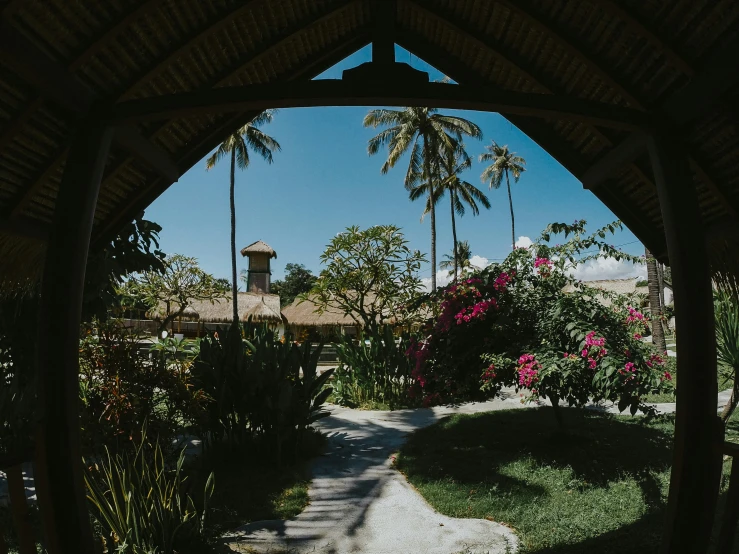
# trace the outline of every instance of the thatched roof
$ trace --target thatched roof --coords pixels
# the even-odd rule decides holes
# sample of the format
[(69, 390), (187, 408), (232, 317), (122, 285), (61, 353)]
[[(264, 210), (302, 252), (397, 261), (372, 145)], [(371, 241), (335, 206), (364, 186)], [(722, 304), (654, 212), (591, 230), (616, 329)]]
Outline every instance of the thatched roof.
[[(266, 321), (271, 322), (283, 322), (280, 312), (280, 300), (278, 295), (243, 292), (238, 292), (238, 302), (239, 320), (244, 321), (250, 320), (258, 322)], [(192, 309), (198, 313), (200, 321), (207, 323), (229, 323), (232, 319), (231, 297), (230, 292), (226, 297), (214, 302), (197, 300), (192, 301)], [(162, 319), (166, 311), (164, 304), (160, 304), (156, 309), (150, 310), (146, 315), (152, 319)]]
[(317, 306), (310, 297), (303, 302), (299, 297), (289, 306), (283, 308), (282, 313), (286, 320), (288, 325), (303, 326), (362, 326), (361, 320), (358, 316), (356, 320), (342, 311), (335, 308), (328, 308), (322, 313), (317, 313)]
[(241, 251), (242, 256), (246, 256), (250, 254), (259, 253), (268, 254), (272, 258), (276, 258), (277, 256), (276, 252), (267, 244), (260, 240), (259, 240), (243, 248)]
[[(362, 0), (302, 0), (191, 2), (68, 0), (1, 0), (0, 5), (0, 224), (0, 279), (20, 281), (38, 277), (72, 136), (92, 109), (157, 99), (170, 106), (168, 95), (217, 91), (239, 86), (304, 84), (370, 42), (377, 28), (394, 33), (389, 39), (433, 65), (461, 85), (548, 98), (575, 106), (587, 101), (601, 112), (630, 110), (679, 133), (696, 187), (702, 226), (707, 230), (714, 268), (739, 274), (739, 136), (737, 118), (739, 103), (739, 14), (732, 0), (611, 1), (397, 0), (397, 4)], [(251, 120), (257, 112), (241, 105), (216, 112), (167, 113), (157, 118), (144, 118), (116, 128), (96, 203), (92, 249), (98, 249), (239, 126)], [(658, 259), (667, 260), (660, 203), (643, 133), (603, 124), (599, 119), (507, 110), (507, 118), (551, 154), (627, 225)], [(389, 14), (376, 11), (379, 4), (395, 6)]]
[[(583, 284), (591, 288), (598, 289), (608, 293), (615, 293), (621, 295), (631, 295), (641, 293), (641, 289), (647, 287), (637, 287), (636, 285), (640, 278), (629, 278), (627, 279), (595, 280), (589, 281), (584, 281)], [(606, 296), (598, 296), (597, 298), (604, 306), (609, 306), (613, 303), (610, 298)], [(573, 284), (567, 284), (562, 291), (566, 292), (572, 292), (576, 289)]]

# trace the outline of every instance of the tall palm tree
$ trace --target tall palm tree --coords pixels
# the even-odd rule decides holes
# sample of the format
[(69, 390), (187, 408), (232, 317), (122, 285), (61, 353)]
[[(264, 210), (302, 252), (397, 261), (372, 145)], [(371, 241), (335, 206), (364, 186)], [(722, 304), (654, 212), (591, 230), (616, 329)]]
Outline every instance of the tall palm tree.
[(280, 151), (281, 147), (277, 141), (259, 129), (259, 126), (272, 122), (276, 110), (265, 110), (251, 121), (226, 138), (217, 149), (206, 161), (206, 167), (209, 171), (223, 158), (230, 154), (230, 204), (232, 283), (232, 297), (233, 321), (238, 322), (237, 289), (236, 240), (235, 185), (235, 171), (237, 164), (240, 170), (246, 170), (250, 163), (250, 150), (254, 152), (269, 163), (273, 163), (273, 151)]
[[(464, 118), (440, 114), (436, 108), (416, 107), (407, 107), (401, 110), (378, 109), (372, 110), (364, 117), (364, 127), (386, 127), (368, 142), (368, 153), (373, 156), (384, 146), (388, 146), (388, 157), (382, 167), (382, 174), (387, 173), (406, 152), (410, 151), (409, 167), (406, 174), (405, 185), (409, 192), (412, 188), (412, 175), (422, 173), (429, 186), (429, 191), (433, 192), (433, 166), (435, 154), (442, 147), (454, 148), (449, 142), (450, 137), (461, 143), (462, 135), (482, 139), (482, 132), (478, 126)], [(431, 242), (432, 290), (436, 290), (436, 223), (434, 203), (431, 202)]]
[(458, 242), (456, 250), (453, 250), (451, 254), (445, 254), (441, 263), (440, 264), (440, 269), (450, 269), (448, 276), (454, 276), (455, 280), (457, 279), (457, 269), (461, 274), (465, 269), (469, 269), (474, 267), (471, 261), (472, 254), (468, 240), (462, 240)]
[[(457, 143), (454, 149), (441, 149), (438, 154), (438, 162), (441, 170), (433, 185), (434, 186), (433, 203), (438, 203), (445, 193), (449, 192), (454, 251), (453, 260), (455, 264), (453, 274), (455, 282), (458, 276), (458, 267), (456, 263), (459, 258), (456, 251), (458, 246), (455, 215), (464, 216), (466, 212), (465, 205), (469, 206), (474, 216), (479, 215), (480, 209), (478, 203), (488, 210), (491, 206), (487, 196), (475, 186), (461, 178), (460, 174), (471, 166), (471, 160), (462, 143)], [(427, 197), (426, 214), (432, 209), (432, 195), (427, 183), (420, 182), (420, 184), (414, 184), (410, 194), (411, 200), (415, 200), (423, 196)], [(411, 179), (413, 183), (421, 181), (419, 176)], [(455, 142), (451, 138), (450, 142)]]
[(649, 302), (652, 321), (651, 325), (652, 343), (663, 353), (666, 349), (666, 342), (661, 318), (662, 314), (662, 308), (658, 272), (656, 259), (652, 256), (649, 250), (645, 248), (648, 282)]
[(503, 146), (498, 145), (494, 140), (490, 145), (485, 147), (487, 151), (479, 156), (479, 162), (492, 162), (483, 172), (481, 176), (482, 181), (489, 183), (489, 189), (499, 189), (504, 175), (506, 179), (511, 218), (512, 238), (512, 248), (515, 249), (515, 227), (514, 214), (510, 184), (510, 175), (514, 176), (514, 181), (517, 183), (521, 175), (525, 170), (525, 160), (514, 152), (510, 152), (507, 145)]

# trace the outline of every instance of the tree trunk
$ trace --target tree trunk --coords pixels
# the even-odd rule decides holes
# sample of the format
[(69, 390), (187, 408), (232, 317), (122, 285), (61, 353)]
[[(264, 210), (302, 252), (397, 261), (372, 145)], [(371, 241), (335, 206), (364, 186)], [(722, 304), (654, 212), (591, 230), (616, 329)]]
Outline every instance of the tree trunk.
[(236, 225), (235, 202), (235, 158), (236, 154), (234, 149), (231, 153), (230, 178), (230, 214), (231, 236), (231, 252), (232, 274), (232, 297), (233, 319), (234, 323), (239, 322), (238, 309), (237, 284), (237, 269), (236, 246)]
[(515, 241), (516, 243), (515, 234), (515, 227), (514, 212), (512, 202), (512, 197), (509, 179), (508, 171), (506, 171), (507, 192), (508, 192), (509, 203), (511, 218), (512, 240), (512, 249), (515, 250)]
[(431, 278), (431, 284), (432, 292), (436, 290), (437, 286), (436, 279), (436, 233), (435, 202), (433, 186), (433, 181), (431, 173), (431, 162), (430, 158), (431, 152), (427, 137), (424, 137), (424, 168), (428, 181), (429, 187), (431, 226), (431, 266), (432, 271)]
[(656, 261), (652, 256), (648, 249), (644, 248), (647, 261), (648, 284), (650, 309), (651, 313), (651, 320), (652, 342), (663, 353), (666, 349), (666, 344), (661, 319), (662, 312), (660, 302), (659, 286)]
[(456, 284), (458, 277), (458, 243), (457, 238), (455, 217), (454, 204), (455, 193), (453, 189), (450, 190), (451, 212), (451, 218), (453, 238), (453, 246), (454, 268), (454, 281)]
[(725, 425), (731, 417), (736, 407), (739, 402), (739, 381), (735, 372), (733, 382), (732, 393), (730, 398), (728, 402), (721, 413), (721, 418)]

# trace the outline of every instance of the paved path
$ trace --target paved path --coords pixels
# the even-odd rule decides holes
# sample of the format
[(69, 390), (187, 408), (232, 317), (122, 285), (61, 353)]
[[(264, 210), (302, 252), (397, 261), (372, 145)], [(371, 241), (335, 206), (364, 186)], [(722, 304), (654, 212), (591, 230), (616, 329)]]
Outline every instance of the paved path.
[(346, 554), (358, 552), (369, 554), (425, 553), (432, 554), (499, 554), (516, 551), (517, 541), (515, 534), (503, 525), (485, 520), (450, 518), (436, 513), (391, 465), (391, 455), (399, 449), (408, 433), (436, 422), (443, 416), (454, 413), (470, 413), (522, 407), (518, 398), (508, 398), (450, 408), (386, 411), (361, 411), (332, 406), (332, 416), (322, 420), (320, 426), (329, 436), (327, 452), (312, 464), (313, 481), (309, 493), (311, 501), (306, 510), (294, 519), (256, 522), (246, 526), (231, 534), (228, 541), (231, 548), (236, 552)]

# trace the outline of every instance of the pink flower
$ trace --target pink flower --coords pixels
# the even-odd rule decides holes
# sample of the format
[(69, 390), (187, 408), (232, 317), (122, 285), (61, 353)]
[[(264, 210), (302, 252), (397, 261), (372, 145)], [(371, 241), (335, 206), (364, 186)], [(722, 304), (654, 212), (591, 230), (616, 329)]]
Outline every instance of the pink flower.
[(503, 271), (496, 279), (493, 285), (494, 289), (498, 291), (505, 290), (512, 279), (511, 275)]
[(535, 260), (534, 267), (537, 268), (542, 267), (540, 266), (545, 266), (549, 268), (552, 266), (552, 262), (547, 258), (537, 257)]
[(586, 358), (588, 356), (588, 352), (587, 348), (586, 348), (582, 350), (581, 354), (583, 358)]
[(672, 378), (671, 374), (667, 371), (665, 371), (664, 374), (664, 379), (670, 381), (672, 380)]
[(638, 333), (635, 333), (633, 336), (634, 339), (638, 340), (642, 339), (642, 335)]
[(593, 358), (588, 358), (589, 366), (590, 369), (595, 369), (597, 364), (597, 359)]
[(636, 371), (635, 364), (632, 362), (627, 362), (624, 367), (624, 371), (629, 372), (634, 372)]
[(524, 354), (518, 359), (519, 366), (517, 369), (519, 376), (519, 385), (527, 388), (531, 388), (533, 384), (538, 381), (538, 371), (541, 367), (540, 363), (536, 361), (534, 356), (530, 354)]

